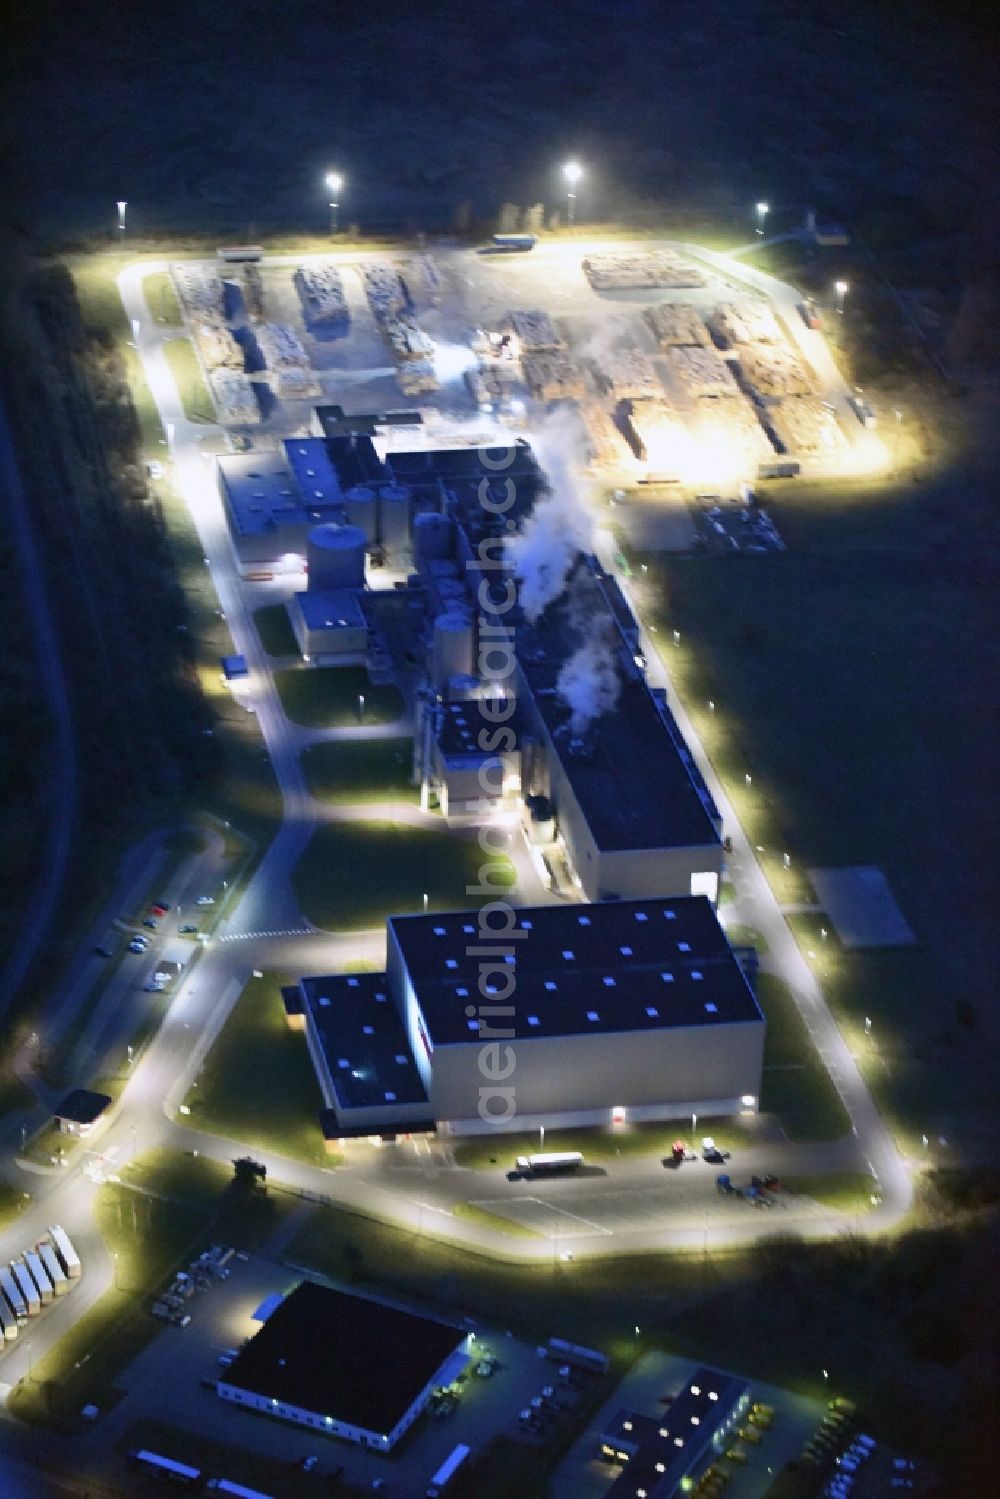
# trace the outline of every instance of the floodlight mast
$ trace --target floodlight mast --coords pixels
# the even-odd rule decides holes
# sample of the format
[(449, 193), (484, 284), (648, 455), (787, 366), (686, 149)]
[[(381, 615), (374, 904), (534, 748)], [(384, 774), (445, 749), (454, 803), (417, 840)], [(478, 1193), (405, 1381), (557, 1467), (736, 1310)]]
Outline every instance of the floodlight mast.
[(760, 236), (764, 234), (764, 222), (769, 210), (769, 204), (765, 201), (758, 201), (756, 204), (757, 232)]
[(339, 172), (331, 171), (326, 174), (325, 183), (331, 195), (331, 201), (329, 205), (331, 214), (331, 233), (335, 235), (338, 231), (339, 199), (344, 182), (343, 176)]
[(574, 189), (583, 176), (583, 168), (577, 163), (572, 161), (565, 164), (563, 168), (563, 174), (568, 185), (567, 190), (567, 222), (571, 227), (575, 221), (575, 215), (576, 193)]

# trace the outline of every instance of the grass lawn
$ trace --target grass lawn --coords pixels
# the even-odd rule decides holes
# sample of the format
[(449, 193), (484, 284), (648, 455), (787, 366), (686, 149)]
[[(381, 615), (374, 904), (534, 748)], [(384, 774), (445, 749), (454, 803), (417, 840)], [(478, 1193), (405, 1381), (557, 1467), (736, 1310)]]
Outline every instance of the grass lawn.
[(30, 1195), (6, 1182), (0, 1182), (0, 1229), (6, 1229), (20, 1213), (30, 1200)]
[[(366, 930), (381, 927), (389, 915), (421, 911), (423, 893), (428, 894), (428, 910), (460, 910), (482, 904), (484, 897), (468, 894), (480, 884), (484, 855), (476, 840), (433, 829), (416, 828), (383, 821), (367, 821), (362, 823), (326, 825), (315, 832), (292, 878), (293, 889), (306, 917), (324, 930)], [(505, 856), (489, 856), (492, 883), (501, 890), (513, 884), (514, 871)]]
[(767, 1022), (760, 1107), (762, 1112), (777, 1114), (789, 1139), (802, 1142), (835, 1139), (847, 1132), (849, 1121), (838, 1094), (816, 1053), (790, 993), (781, 981), (767, 974), (759, 974), (756, 993)]
[(337, 1162), (325, 1151), (316, 1115), (324, 1105), (303, 1035), (287, 1028), (279, 987), (291, 981), (284, 976), (270, 974), (249, 981), (207, 1058), (199, 1078), (186, 1097), (191, 1126), (253, 1146), (257, 1145), (315, 1166), (329, 1166)]
[(851, 1172), (838, 1172), (824, 1175), (783, 1178), (781, 1185), (783, 1190), (793, 1194), (808, 1196), (818, 1202), (846, 1213), (856, 1214), (870, 1210), (872, 1193), (876, 1189), (873, 1179), (865, 1173)]
[(382, 740), (325, 742), (308, 747), (303, 753), (302, 761), (310, 791), (318, 798), (339, 803), (359, 804), (402, 800), (415, 805), (419, 802), (419, 789), (411, 784), (413, 757), (413, 740), (406, 735)]
[[(402, 715), (403, 707), (402, 697), (395, 685), (373, 685), (364, 667), (305, 667), (289, 668), (274, 673), (274, 678), (285, 712), (292, 721), (311, 727), (355, 727), (360, 724), (375, 725), (392, 723)], [(359, 697), (364, 697), (363, 713), (359, 705)]]
[(253, 618), (264, 650), (271, 656), (280, 657), (299, 654), (299, 648), (284, 604), (275, 604), (262, 607), (254, 611)]
[(478, 1224), (500, 1233), (521, 1237), (537, 1238), (542, 1236), (526, 1225), (492, 1212), (473, 1203), (460, 1202), (453, 1205), (452, 1211), (455, 1217)]
[(143, 280), (143, 293), (151, 315), (157, 323), (179, 327), (183, 326), (183, 316), (173, 281), (168, 272), (150, 272)]
[(176, 384), (188, 420), (214, 422), (216, 418), (213, 404), (206, 386), (199, 363), (192, 344), (188, 338), (172, 339), (164, 345), (165, 354)]
[(987, 555), (996, 540), (996, 518), (982, 509), (982, 484), (959, 466), (916, 485), (856, 487), (793, 485), (763, 495), (789, 550), (773, 557), (659, 558), (649, 564), (661, 587), (658, 631), (681, 631), (681, 647), (666, 650), (668, 668), (771, 875), (787, 851), (796, 876), (811, 867), (871, 863), (881, 867), (919, 943), (914, 949), (846, 952), (823, 981), (839, 1014), (871, 1017), (885, 1047), (900, 1063), (872, 1080), (881, 1102), (900, 1130), (986, 1139), (993, 1094), (981, 1064), (983, 1018), (994, 1001), (986, 974), (997, 970), (996, 932), (982, 917), (981, 861), (976, 853), (982, 810), (992, 802), (991, 698), (984, 684), (1000, 676)]

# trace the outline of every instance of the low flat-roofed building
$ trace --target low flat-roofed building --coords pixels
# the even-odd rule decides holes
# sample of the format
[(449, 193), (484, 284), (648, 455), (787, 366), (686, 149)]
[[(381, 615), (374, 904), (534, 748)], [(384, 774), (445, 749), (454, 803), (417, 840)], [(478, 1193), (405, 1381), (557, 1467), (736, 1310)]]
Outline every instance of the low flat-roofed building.
[(573, 712), (558, 690), (561, 670), (580, 643), (560, 606), (548, 609), (534, 625), (522, 624), (516, 632), (517, 694), (527, 730), (536, 732), (543, 754), (523, 753), (522, 780), (525, 794), (544, 795), (551, 801), (562, 840), (585, 897), (592, 901), (654, 893), (665, 895), (707, 894), (717, 900), (723, 855), (720, 815), (663, 699), (651, 693), (635, 660), (639, 637), (629, 630), (629, 613), (619, 592), (603, 597), (595, 584), (590, 618), (594, 626), (603, 611), (622, 637), (617, 653), (618, 698), (613, 708), (595, 717), (580, 735), (572, 731)]
[(659, 1414), (651, 1416), (625, 1410), (619, 1411), (601, 1434), (601, 1452), (606, 1458), (625, 1464), (622, 1472), (607, 1491), (604, 1499), (672, 1499), (675, 1494), (687, 1490), (731, 1444), (751, 1399), (747, 1381), (709, 1368), (700, 1368)]
[(290, 622), (303, 656), (315, 661), (333, 657), (343, 662), (364, 660), (367, 646), (367, 621), (357, 594), (348, 590), (298, 592), (287, 605)]
[[(480, 930), (477, 912), (390, 918), (388, 925), (388, 984), (438, 1126), (459, 1133), (556, 1125), (609, 1124), (621, 1111), (632, 1120), (732, 1113), (755, 1107), (759, 1095), (765, 1022), (709, 900), (704, 896), (526, 908), (512, 913), (512, 933), (489, 938)], [(492, 1044), (512, 1065), (517, 1087), (493, 1089), (499, 1099), (508, 1093), (516, 1110), (501, 1120), (499, 1104), (483, 1112), (484, 1076), (479, 1060)], [(483, 951), (503, 953), (485, 961)]]
[(112, 1100), (110, 1096), (87, 1089), (74, 1089), (65, 1097), (53, 1112), (59, 1131), (82, 1138), (90, 1134), (110, 1107)]
[(333, 1110), (334, 1120), (324, 1120), (324, 1132), (329, 1139), (374, 1133), (410, 1133), (431, 1131), (435, 1127), (427, 1095), (384, 973), (303, 978), (299, 984), (309, 1050), (328, 1112)]
[(470, 1335), (459, 1327), (362, 1296), (303, 1281), (283, 1300), (241, 1350), (218, 1383), (218, 1393), (225, 1401), (388, 1453), (421, 1413), (436, 1387), (451, 1383), (469, 1361)]
[(342, 503), (342, 491), (338, 475), (329, 454), (326, 442), (320, 437), (311, 436), (284, 440), (284, 451), (286, 462), (294, 476), (302, 501), (308, 509), (326, 512)]
[[(436, 709), (430, 760), (430, 780), (437, 791), (443, 816), (450, 819), (466, 816), (482, 819), (492, 806), (520, 787), (519, 718), (514, 700), (492, 698), (488, 700), (488, 717), (480, 705), (481, 699), (472, 698), (438, 704)], [(501, 727), (510, 732), (501, 734)]]
[(287, 557), (305, 558), (307, 533), (316, 522), (304, 505), (294, 476), (283, 454), (269, 451), (221, 455), (216, 459), (219, 488), (236, 554), (242, 567), (279, 566)]

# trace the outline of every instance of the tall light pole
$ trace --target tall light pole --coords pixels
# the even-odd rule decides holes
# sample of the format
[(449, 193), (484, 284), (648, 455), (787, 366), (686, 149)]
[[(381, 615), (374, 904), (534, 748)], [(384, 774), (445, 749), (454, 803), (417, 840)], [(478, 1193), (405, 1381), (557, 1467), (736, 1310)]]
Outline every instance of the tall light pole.
[(764, 235), (764, 223), (766, 216), (769, 211), (769, 204), (765, 201), (758, 201), (756, 204), (756, 217), (757, 223), (756, 232), (760, 235)]
[(125, 220), (127, 205), (127, 200), (118, 200), (116, 205), (118, 218), (117, 226), (120, 233), (124, 233), (125, 227)]
[(340, 173), (332, 171), (326, 174), (325, 183), (331, 195), (331, 201), (329, 205), (331, 214), (331, 233), (335, 235), (338, 231), (339, 197), (344, 184), (344, 179)]
[(563, 175), (567, 183), (567, 222), (571, 227), (575, 221), (576, 186), (582, 177), (583, 173), (582, 167), (576, 162), (567, 162), (563, 168)]
[(839, 344), (842, 349), (844, 345), (844, 323), (845, 301), (849, 289), (849, 283), (844, 280), (837, 280), (834, 285), (837, 300), (836, 307), (839, 323)]

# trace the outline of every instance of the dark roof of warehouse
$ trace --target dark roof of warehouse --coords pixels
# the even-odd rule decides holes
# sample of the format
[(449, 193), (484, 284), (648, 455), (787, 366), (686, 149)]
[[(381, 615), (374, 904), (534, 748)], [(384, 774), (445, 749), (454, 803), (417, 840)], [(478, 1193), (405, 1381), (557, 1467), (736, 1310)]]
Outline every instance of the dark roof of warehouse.
[(739, 1397), (749, 1392), (747, 1382), (735, 1376), (700, 1367), (661, 1415), (650, 1417), (623, 1410), (603, 1429), (602, 1438), (614, 1446), (616, 1439), (638, 1448), (606, 1495), (606, 1499), (635, 1499), (636, 1493), (645, 1492), (649, 1499), (672, 1499), (681, 1480), (703, 1459), (717, 1429), (725, 1423)]
[(449, 1356), (461, 1346), (467, 1334), (460, 1328), (351, 1293), (330, 1289), (306, 1280), (294, 1289), (238, 1354), (220, 1382), (382, 1435), (390, 1432)]
[(383, 972), (303, 978), (300, 987), (331, 1075), (336, 1103), (343, 1110), (390, 1105), (412, 1105), (413, 1117), (430, 1116), (429, 1103), (399, 1015), (389, 996), (386, 976)]
[(631, 1031), (763, 1021), (757, 1003), (706, 896), (522, 908), (512, 912), (517, 938), (480, 933), (477, 912), (392, 917), (388, 923), (402, 954), (434, 1044), (476, 1041), (479, 1023), (475, 1015), (483, 958), (478, 949), (510, 951), (491, 960), (514, 967), (514, 1000), (503, 999), (502, 975), (482, 973), (485, 1002), (490, 1002), (490, 984), (499, 991), (496, 1003), (512, 1004), (514, 1014), (502, 1022), (513, 1029), (517, 1038)]
[(81, 1125), (93, 1124), (113, 1102), (109, 1095), (85, 1089), (75, 1089), (64, 1098), (54, 1112), (55, 1117)]
[[(645, 849), (717, 845), (721, 839), (712, 818), (713, 803), (669, 712), (663, 711), (648, 689), (623, 641), (619, 649), (619, 698), (614, 709), (594, 720), (580, 741), (570, 733), (570, 709), (556, 690), (561, 668), (582, 642), (569, 622), (570, 608), (551, 606), (535, 624), (518, 626), (515, 645), (519, 666), (597, 846), (602, 850)], [(595, 611), (606, 610), (609, 625), (612, 612), (596, 586), (590, 595)]]

